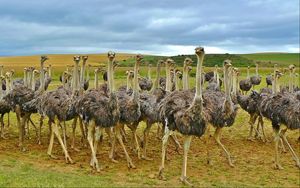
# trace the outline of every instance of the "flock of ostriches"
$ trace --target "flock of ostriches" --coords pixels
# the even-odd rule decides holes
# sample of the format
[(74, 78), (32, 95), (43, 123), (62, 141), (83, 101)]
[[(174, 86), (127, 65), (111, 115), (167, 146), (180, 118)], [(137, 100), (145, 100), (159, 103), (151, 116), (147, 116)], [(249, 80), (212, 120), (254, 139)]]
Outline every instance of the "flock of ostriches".
[[(215, 128), (214, 138), (226, 155), (229, 165), (233, 166), (230, 153), (221, 142), (220, 138), (222, 128), (233, 126), (239, 106), (250, 115), (250, 127), (249, 140), (259, 137), (265, 141), (263, 118), (270, 119), (275, 135), (275, 168), (282, 169), (279, 160), (279, 145), (288, 147), (298, 168), (300, 168), (299, 158), (288, 141), (285, 134), (288, 129), (293, 130), (300, 129), (300, 93), (299, 88), (296, 84), (294, 65), (289, 66), (289, 85), (285, 87), (279, 87), (279, 79), (283, 74), (274, 66), (274, 73), (266, 78), (267, 84), (273, 86), (264, 88), (258, 92), (254, 90), (247, 94), (250, 89), (262, 82), (256, 65), (256, 74), (250, 78), (248, 66), (247, 78), (239, 81), (239, 70), (233, 67), (230, 60), (225, 60), (223, 64), (223, 79), (219, 78), (218, 67), (215, 67), (214, 72), (203, 73), (204, 48), (198, 47), (194, 50), (197, 57), (196, 77), (195, 88), (189, 86), (190, 73), (192, 61), (189, 57), (185, 59), (182, 72), (175, 68), (175, 62), (171, 59), (157, 61), (156, 80), (152, 83), (149, 69), (147, 78), (139, 77), (139, 67), (143, 60), (142, 55), (137, 55), (133, 71), (127, 71), (127, 84), (119, 88), (115, 88), (114, 72), (117, 65), (114, 52), (108, 52), (107, 70), (100, 66), (95, 69), (94, 89), (88, 89), (90, 66), (86, 66), (88, 56), (74, 56), (74, 65), (72, 69), (64, 71), (60, 78), (63, 85), (54, 90), (46, 91), (51, 80), (51, 66), (44, 65), (48, 58), (42, 55), (40, 70), (36, 70), (32, 67), (24, 68), (24, 79), (13, 80), (14, 72), (10, 71), (3, 74), (3, 66), (0, 67), (2, 86), (0, 90), (1, 138), (5, 139), (3, 116), (11, 111), (16, 113), (19, 135), (19, 147), (25, 151), (24, 138), (28, 133), (29, 125), (35, 127), (38, 143), (40, 144), (41, 132), (43, 121), (48, 116), (49, 133), (49, 145), (47, 154), (53, 158), (52, 151), (55, 136), (64, 151), (66, 163), (74, 163), (68, 152), (68, 148), (66, 132), (66, 121), (72, 120), (72, 133), (69, 146), (75, 149), (75, 135), (76, 125), (79, 124), (81, 135), (81, 142), (88, 142), (91, 150), (91, 159), (90, 164), (95, 170), (100, 171), (101, 167), (96, 156), (98, 145), (102, 141), (104, 132), (108, 135), (110, 146), (109, 158), (115, 163), (117, 143), (122, 148), (129, 168), (136, 168), (126, 149), (124, 142), (127, 141), (124, 125), (130, 128), (132, 136), (131, 143), (139, 159), (152, 160), (147, 155), (148, 134), (152, 125), (157, 124), (160, 128), (157, 132), (158, 136), (162, 136), (162, 146), (161, 165), (159, 169), (158, 177), (163, 179), (168, 139), (170, 138), (177, 148), (181, 147), (174, 132), (178, 132), (184, 137), (182, 174), (180, 180), (184, 183), (191, 185), (187, 180), (187, 157), (193, 135), (201, 138), (211, 126)], [(137, 136), (137, 128), (142, 120), (147, 124), (142, 139)], [(30, 117), (37, 112), (40, 116), (39, 126), (35, 125)], [(101, 71), (103, 74), (104, 84), (98, 84), (98, 75)], [(166, 77), (161, 77), (160, 72), (164, 66), (166, 73)], [(208, 82), (207, 88), (203, 89), (204, 81)], [(224, 91), (220, 90), (223, 83)], [(179, 86), (181, 81), (183, 88)], [(257, 119), (257, 127), (254, 126)], [(81, 58), (83, 62), (80, 67)], [(62, 131), (61, 137), (60, 127)]]

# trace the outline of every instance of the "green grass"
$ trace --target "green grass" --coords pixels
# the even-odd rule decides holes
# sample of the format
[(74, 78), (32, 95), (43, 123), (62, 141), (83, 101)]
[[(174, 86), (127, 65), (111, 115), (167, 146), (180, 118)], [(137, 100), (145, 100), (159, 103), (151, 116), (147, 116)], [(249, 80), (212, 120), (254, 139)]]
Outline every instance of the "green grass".
[(298, 53), (255, 53), (253, 54), (241, 54), (240, 56), (250, 59), (257, 62), (261, 64), (261, 66), (273, 66), (275, 63), (282, 67), (285, 66), (287, 67), (288, 65), (293, 64), (294, 64), (299, 67), (300, 65), (300, 54)]

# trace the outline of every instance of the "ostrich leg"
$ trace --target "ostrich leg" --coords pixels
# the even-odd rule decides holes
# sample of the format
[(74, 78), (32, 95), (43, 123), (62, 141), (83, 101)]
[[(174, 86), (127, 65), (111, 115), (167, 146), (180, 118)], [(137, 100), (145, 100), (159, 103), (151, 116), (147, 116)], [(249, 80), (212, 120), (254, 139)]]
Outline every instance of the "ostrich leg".
[(40, 146), (41, 144), (41, 132), (43, 124), (44, 117), (42, 114), (40, 117), (39, 129), (38, 132), (38, 137), (37, 142)]
[(107, 133), (111, 141), (111, 149), (109, 153), (109, 157), (112, 162), (117, 163), (118, 163), (118, 161), (114, 159), (115, 151), (116, 153), (115, 149), (116, 151), (115, 145), (116, 147), (116, 137), (115, 135), (112, 139), (111, 136), (113, 132), (113, 129), (111, 128), (106, 128)]
[(147, 150), (146, 152), (147, 148), (147, 144), (150, 130), (152, 125), (151, 123), (147, 121), (146, 123), (146, 127), (144, 131), (143, 147), (143, 150), (142, 159), (147, 160), (154, 160), (152, 159), (147, 157)]
[(92, 154), (91, 159), (90, 166), (94, 168), (99, 172), (100, 170), (97, 158), (96, 159), (96, 154), (95, 149), (93, 143), (94, 139), (94, 135), (93, 133), (95, 129), (95, 122), (90, 122), (90, 125), (88, 127), (88, 142), (90, 146)]
[(53, 145), (54, 139), (54, 134), (52, 126), (52, 123), (49, 119), (48, 124), (49, 124), (50, 138), (49, 144), (47, 152), (48, 156), (54, 159), (57, 159), (57, 157), (52, 154)]
[[(59, 142), (64, 152), (65, 156), (66, 163), (69, 163), (69, 161), (72, 165), (73, 161), (69, 155), (65, 145), (64, 144), (64, 143), (59, 132), (58, 125), (54, 123), (52, 127), (53, 131)], [(58, 123), (59, 124), (60, 124), (59, 120)]]
[(162, 140), (162, 156), (161, 165), (159, 169), (158, 178), (160, 179), (164, 179), (163, 173), (165, 164), (166, 152), (169, 136), (173, 133), (168, 129), (167, 125), (165, 128), (165, 132), (163, 137)]
[[(253, 139), (253, 129), (255, 129), (254, 126), (255, 122), (257, 118), (257, 115), (251, 115), (250, 118), (249, 122), (250, 126), (250, 130), (249, 135), (247, 139), (252, 141)], [(258, 131), (256, 130), (255, 130), (256, 132)]]
[[(29, 121), (34, 128), (35, 129), (36, 137), (38, 137), (38, 130), (36, 126), (30, 117), (30, 115), (27, 122), (27, 125)], [(29, 125), (28, 126), (29, 128)], [(28, 130), (29, 130), (29, 129), (28, 128)]]
[(117, 124), (117, 126), (115, 128), (115, 135), (118, 141), (123, 149), (124, 152), (127, 160), (128, 166), (130, 168), (136, 168), (132, 161), (132, 160), (128, 154), (122, 139), (121, 132), (122, 125), (121, 124)]
[(104, 129), (98, 126), (95, 128), (94, 140), (95, 138), (94, 142), (94, 146), (95, 154), (97, 155), (98, 146), (99, 144), (100, 138), (103, 134), (103, 131)]
[(72, 123), (72, 136), (71, 149), (78, 150), (76, 149), (75, 148), (75, 143), (76, 133), (76, 129), (78, 117), (75, 117)]
[(221, 132), (221, 128), (217, 127), (215, 132), (214, 137), (216, 141), (223, 150), (225, 153), (228, 160), (229, 165), (232, 167), (234, 167), (233, 163), (232, 162), (230, 153), (229, 153), (221, 142), (220, 139)]
[[(67, 151), (67, 137), (66, 128), (66, 124), (64, 120), (63, 123), (62, 129), (63, 135), (63, 142), (65, 146), (65, 147)], [(60, 121), (59, 124), (60, 126)]]
[(210, 144), (211, 135), (210, 132), (210, 127), (212, 126), (208, 125), (207, 128), (205, 137), (205, 141), (207, 156), (207, 164), (211, 164), (211, 156), (210, 149), (211, 151)]
[(287, 128), (281, 131), (281, 135), (280, 135), (283, 140), (284, 144), (285, 142), (288, 147), (292, 155), (294, 160), (295, 160), (296, 164), (297, 167), (300, 168), (300, 162), (299, 158), (295, 152), (292, 147), (289, 143), (287, 139), (285, 134), (287, 130)]
[(275, 168), (280, 170), (284, 168), (280, 165), (279, 160), (279, 154), (278, 149), (280, 138), (280, 129), (276, 130), (278, 129), (274, 129), (275, 135), (274, 142), (275, 140)]
[(132, 124), (132, 125), (128, 127), (131, 129), (132, 133), (132, 146), (136, 153), (137, 153), (138, 157), (138, 159), (141, 159), (141, 156), (139, 144), (136, 132), (138, 124)]
[(184, 152), (183, 163), (182, 174), (180, 178), (180, 179), (183, 183), (187, 185), (192, 186), (192, 184), (191, 183), (187, 181), (186, 171), (187, 167), (187, 157), (190, 146), (191, 140), (192, 140), (192, 136), (186, 136), (186, 138), (184, 140)]
[(8, 139), (5, 137), (4, 130), (4, 123), (3, 118), (4, 114), (1, 114), (0, 120), (1, 124), (1, 128), (0, 132), (1, 132), (0, 138), (4, 139)]

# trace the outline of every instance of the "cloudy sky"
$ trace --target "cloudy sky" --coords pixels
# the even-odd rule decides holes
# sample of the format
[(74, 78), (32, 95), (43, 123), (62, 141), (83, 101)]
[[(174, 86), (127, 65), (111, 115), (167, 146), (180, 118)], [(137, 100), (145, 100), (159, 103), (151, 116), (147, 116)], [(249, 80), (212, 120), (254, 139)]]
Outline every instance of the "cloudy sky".
[(270, 51), (299, 52), (299, 0), (185, 0), (169, 0), (165, 1), (143, 0), (50, 0), (0, 0), (0, 56), (15, 55), (47, 54), (52, 53), (100, 53), (113, 50), (117, 52), (127, 52), (171, 55), (193, 53), (194, 47), (200, 45), (205, 47), (208, 53), (242, 53)]

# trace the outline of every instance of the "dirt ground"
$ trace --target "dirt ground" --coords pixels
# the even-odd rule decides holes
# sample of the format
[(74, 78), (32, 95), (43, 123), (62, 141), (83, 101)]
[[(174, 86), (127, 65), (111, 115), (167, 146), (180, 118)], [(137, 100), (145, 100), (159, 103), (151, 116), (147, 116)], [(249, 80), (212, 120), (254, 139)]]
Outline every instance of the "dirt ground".
[[(63, 152), (57, 141), (55, 142), (53, 152), (59, 159), (51, 159), (46, 155), (48, 144), (48, 128), (46, 124), (43, 128), (42, 145), (38, 145), (35, 138), (34, 131), (31, 126), (31, 138), (25, 140), (27, 148), (27, 152), (21, 152), (17, 146), (18, 140), (18, 133), (15, 120), (15, 115), (11, 113), (11, 126), (6, 130), (9, 139), (0, 139), (0, 187), (8, 186), (12, 187), (23, 186), (56, 186), (61, 187), (70, 186), (74, 187), (93, 186), (117, 187), (124, 186), (184, 186), (178, 181), (181, 173), (182, 159), (182, 150), (177, 153), (173, 143), (169, 142), (167, 153), (168, 157), (165, 168), (165, 180), (158, 180), (157, 175), (161, 160), (161, 141), (156, 138), (156, 133), (157, 125), (153, 125), (150, 137), (148, 155), (154, 161), (139, 160), (134, 152), (129, 149), (129, 142), (126, 145), (130, 155), (133, 159), (136, 169), (128, 169), (125, 157), (116, 158), (120, 163), (113, 163), (108, 159), (109, 146), (106, 134), (97, 156), (100, 163), (105, 167), (101, 172), (97, 173), (89, 167), (90, 153), (89, 148), (83, 148), (80, 142), (80, 135), (78, 131), (76, 144), (80, 151), (77, 151), (69, 149), (71, 157), (75, 160), (75, 164), (65, 164)], [(300, 170), (296, 167), (289, 150), (287, 153), (281, 152), (280, 160), (285, 170), (274, 170), (274, 149), (273, 134), (270, 122), (266, 121), (266, 130), (268, 141), (265, 143), (260, 140), (249, 141), (247, 139), (249, 127), (248, 122), (248, 115), (240, 109), (236, 121), (233, 126), (223, 130), (222, 142), (231, 153), (233, 157), (235, 167), (233, 168), (228, 165), (225, 155), (212, 138), (206, 146), (203, 138), (193, 138), (189, 155), (187, 172), (190, 181), (196, 186), (200, 186), (205, 187), (209, 186), (268, 187), (300, 187)], [(299, 157), (300, 153), (299, 131), (289, 131), (287, 134), (290, 142)], [(209, 147), (212, 155), (212, 163), (207, 165), (206, 147)], [(142, 137), (142, 132), (145, 124), (141, 124), (139, 130), (139, 136)], [(71, 122), (68, 122), (69, 126), (68, 135), (71, 136)], [(130, 131), (127, 130), (128, 141), (130, 142)], [(38, 115), (34, 115), (34, 121), (37, 122)], [(121, 148), (118, 148), (118, 153), (123, 154)], [(211, 129), (211, 135), (215, 129)], [(182, 138), (178, 136), (181, 141), (182, 144)]]

